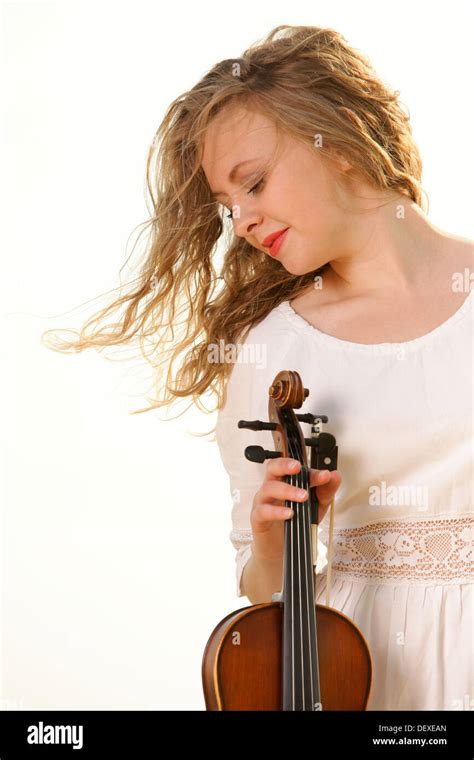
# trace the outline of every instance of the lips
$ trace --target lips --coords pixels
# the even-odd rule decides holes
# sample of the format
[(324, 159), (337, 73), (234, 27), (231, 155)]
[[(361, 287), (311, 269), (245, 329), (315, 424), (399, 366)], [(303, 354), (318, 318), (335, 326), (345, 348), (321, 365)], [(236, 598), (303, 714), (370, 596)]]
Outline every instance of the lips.
[(266, 247), (270, 247), (275, 240), (284, 232), (290, 228), (283, 228), (276, 232), (272, 233), (265, 238), (262, 242), (262, 244)]

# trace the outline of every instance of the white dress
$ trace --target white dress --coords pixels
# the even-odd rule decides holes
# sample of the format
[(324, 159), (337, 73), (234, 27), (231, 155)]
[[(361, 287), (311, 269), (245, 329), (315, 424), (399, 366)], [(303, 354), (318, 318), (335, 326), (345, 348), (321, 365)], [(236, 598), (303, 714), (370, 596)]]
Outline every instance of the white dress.
[[(297, 370), (310, 393), (297, 413), (312, 412), (329, 416), (324, 430), (335, 435), (338, 447), (338, 470), (343, 478), (334, 503), (333, 557), (329, 589), (329, 604), (353, 620), (365, 637), (372, 656), (373, 678), (368, 710), (474, 710), (473, 546), (474, 532), (474, 430), (473, 407), (474, 383), (473, 345), (474, 290), (470, 291), (460, 308), (442, 324), (419, 338), (399, 343), (360, 344), (329, 336), (311, 325), (285, 300), (252, 329), (242, 344), (229, 381), (225, 406), (218, 412), (216, 438), (223, 464), (229, 477), (232, 506), (232, 527), (230, 538), (236, 553), (236, 593), (242, 597), (241, 574), (250, 556), (252, 537), (250, 519), (253, 497), (263, 481), (265, 466), (245, 459), (244, 447), (255, 444), (274, 451), (272, 432), (237, 428), (238, 419), (268, 421), (268, 389), (276, 374), (283, 370)], [(315, 600), (325, 605), (329, 511), (318, 528), (318, 560), (315, 570)], [(309, 436), (311, 427), (301, 422), (304, 433)]]

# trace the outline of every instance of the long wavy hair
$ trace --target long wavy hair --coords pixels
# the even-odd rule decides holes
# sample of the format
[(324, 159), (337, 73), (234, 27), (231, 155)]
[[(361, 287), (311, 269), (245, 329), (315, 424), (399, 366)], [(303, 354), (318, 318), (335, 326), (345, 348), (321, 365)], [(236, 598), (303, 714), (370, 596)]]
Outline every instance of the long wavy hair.
[[(401, 193), (423, 208), (421, 180), (422, 162), (412, 134), (409, 116), (399, 103), (399, 91), (392, 91), (375, 73), (367, 57), (349, 45), (342, 35), (329, 27), (278, 25), (261, 41), (250, 46), (239, 59), (222, 59), (191, 89), (176, 98), (169, 106), (149, 148), (146, 167), (146, 185), (151, 198), (148, 245), (145, 259), (129, 289), (85, 323), (74, 341), (58, 339), (57, 330), (46, 330), (41, 339), (50, 348), (64, 353), (139, 341), (142, 354), (147, 361), (154, 354), (155, 390), (164, 390), (161, 398), (156, 393), (149, 407), (130, 412), (136, 414), (167, 405), (176, 399), (189, 396), (204, 411), (200, 398), (210, 388), (217, 396), (219, 409), (226, 403), (226, 381), (232, 370), (232, 362), (209, 361), (209, 345), (234, 345), (242, 343), (250, 330), (281, 302), (295, 297), (330, 265), (297, 277), (288, 272), (276, 261), (233, 233), (231, 221), (226, 219), (223, 207), (214, 200), (201, 164), (206, 127), (215, 116), (230, 106), (240, 105), (269, 117), (279, 135), (283, 132), (313, 145), (315, 132), (322, 136), (322, 144), (336, 149), (374, 187)], [(106, 329), (99, 323), (123, 305), (125, 311)], [(168, 367), (163, 384), (163, 366)], [(218, 265), (220, 244), (222, 264)], [(185, 318), (178, 323), (177, 313)], [(317, 155), (326, 155), (323, 147)]]

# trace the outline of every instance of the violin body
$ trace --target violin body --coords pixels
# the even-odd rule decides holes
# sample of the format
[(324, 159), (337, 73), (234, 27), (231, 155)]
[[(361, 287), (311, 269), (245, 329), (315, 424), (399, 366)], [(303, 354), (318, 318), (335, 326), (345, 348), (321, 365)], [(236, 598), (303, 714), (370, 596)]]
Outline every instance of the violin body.
[[(326, 415), (295, 414), (309, 394), (297, 371), (280, 371), (269, 388), (268, 412), (269, 421), (238, 421), (238, 428), (272, 431), (275, 451), (249, 445), (245, 450), (246, 459), (260, 463), (279, 456), (290, 457), (302, 464), (299, 472), (285, 477), (286, 482), (305, 490), (309, 497), (305, 502), (285, 501), (285, 506), (293, 508), (293, 516), (284, 522), (283, 590), (272, 595), (271, 602), (247, 606), (230, 613), (216, 626), (207, 643), (202, 660), (202, 678), (206, 710), (331, 710), (366, 710), (372, 679), (372, 663), (368, 646), (360, 630), (347, 616), (327, 606), (315, 604), (315, 571), (319, 503), (315, 488), (310, 486), (311, 469), (337, 469), (337, 449), (335, 436), (321, 431), (321, 423), (327, 421)], [(312, 425), (310, 438), (303, 434), (299, 422)], [(311, 467), (309, 467), (306, 450), (311, 448)]]
[[(282, 710), (283, 686), (282, 640), (283, 632), (283, 606), (280, 601), (244, 607), (231, 613), (218, 623), (207, 642), (202, 661), (202, 679), (206, 710), (269, 710), (278, 711)], [(369, 699), (372, 676), (372, 663), (367, 643), (358, 628), (347, 616), (329, 607), (317, 604), (316, 610), (321, 710), (365, 710)], [(302, 704), (299, 709), (312, 711), (315, 706)]]

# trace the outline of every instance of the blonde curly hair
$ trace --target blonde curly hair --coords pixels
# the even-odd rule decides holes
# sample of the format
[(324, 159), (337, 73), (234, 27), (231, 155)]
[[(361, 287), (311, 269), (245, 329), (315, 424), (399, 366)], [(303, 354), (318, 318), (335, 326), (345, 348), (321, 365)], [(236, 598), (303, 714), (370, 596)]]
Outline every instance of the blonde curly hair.
[[(205, 131), (213, 117), (230, 106), (241, 105), (270, 118), (279, 136), (282, 132), (312, 144), (316, 130), (322, 137), (323, 144), (334, 147), (374, 187), (401, 193), (423, 208), (421, 183), (422, 161), (412, 135), (409, 116), (403, 111), (396, 92), (381, 81), (362, 52), (349, 46), (344, 37), (334, 29), (311, 26), (278, 25), (261, 41), (247, 48), (241, 58), (220, 60), (193, 88), (176, 98), (169, 106), (149, 148), (145, 180), (153, 205), (146, 225), (151, 229), (147, 253), (133, 287), (84, 324), (76, 340), (58, 340), (56, 330), (46, 330), (41, 339), (52, 350), (66, 352), (130, 343), (138, 337), (143, 358), (150, 360), (144, 342), (150, 337), (151, 352), (162, 356), (162, 362), (151, 363), (156, 372), (156, 389), (160, 386), (163, 365), (167, 365), (163, 397), (151, 399), (151, 406), (130, 413), (137, 414), (169, 404), (175, 399), (190, 396), (203, 411), (207, 411), (199, 399), (209, 388), (217, 394), (219, 409), (224, 405), (226, 381), (233, 367), (230, 362), (209, 362), (208, 346), (242, 343), (249, 330), (281, 302), (297, 297), (329, 264), (301, 276), (292, 275), (273, 259), (233, 233), (230, 225), (223, 216), (223, 209), (213, 198), (201, 164)], [(124, 304), (124, 314), (107, 329), (99, 329), (98, 323)], [(216, 270), (216, 248), (219, 240), (225, 242), (222, 266)], [(176, 321), (176, 311), (181, 309), (185, 317), (181, 324)], [(171, 348), (165, 351), (164, 344), (170, 333)], [(186, 328), (175, 338), (176, 327)]]

